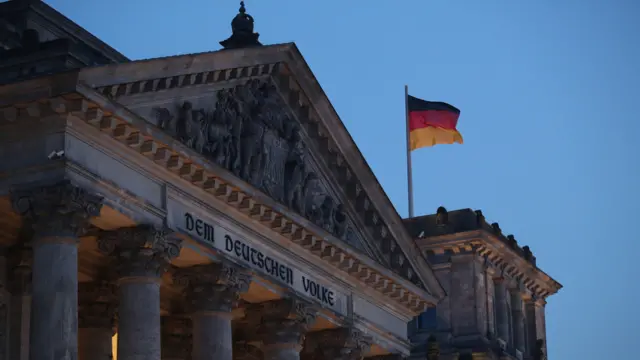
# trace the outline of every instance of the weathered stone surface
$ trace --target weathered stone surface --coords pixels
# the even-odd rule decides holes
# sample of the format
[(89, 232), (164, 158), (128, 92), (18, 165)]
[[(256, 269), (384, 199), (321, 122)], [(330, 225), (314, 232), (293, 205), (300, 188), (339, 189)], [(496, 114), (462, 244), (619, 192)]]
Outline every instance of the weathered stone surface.
[(208, 360), (213, 359), (232, 360), (233, 343), (232, 336), (231, 310), (236, 304), (240, 293), (247, 291), (251, 278), (248, 272), (226, 262), (203, 265), (199, 265), (178, 269), (174, 274), (174, 283), (180, 285), (185, 288), (187, 297), (187, 311), (191, 313), (193, 324), (193, 345), (192, 360)]
[(326, 181), (318, 173), (309, 153), (300, 125), (293, 116), (272, 82), (268, 80), (251, 80), (245, 84), (218, 91), (215, 102), (207, 107), (197, 108), (188, 100), (174, 108), (156, 108), (155, 113), (159, 126), (172, 136), (264, 192), (274, 199), (281, 202), (339, 238), (351, 241), (354, 246), (362, 247), (361, 242), (346, 238), (348, 225), (348, 219), (343, 206), (328, 189)]
[(371, 339), (358, 330), (351, 328), (338, 328), (313, 332), (308, 334), (305, 341), (304, 352), (302, 358), (306, 360), (360, 360), (369, 349), (371, 344)]
[(174, 233), (168, 229), (158, 229), (149, 225), (142, 225), (134, 227), (126, 228), (101, 233), (98, 240), (98, 247), (104, 254), (116, 256), (117, 270), (119, 278), (132, 277), (144, 277), (159, 278), (166, 270), (171, 260), (179, 256), (182, 245), (181, 239), (171, 235)]
[(205, 265), (198, 265), (185, 268), (178, 268), (174, 274), (174, 284), (182, 287), (186, 290), (187, 296), (187, 311), (192, 313), (205, 312), (229, 312), (233, 308), (237, 301), (240, 294), (248, 290), (251, 280), (250, 274), (245, 270), (225, 262)]
[(35, 359), (77, 359), (78, 297), (78, 260), (77, 237), (86, 232), (91, 218), (100, 214), (102, 203), (101, 197), (91, 194), (67, 181), (63, 181), (57, 184), (14, 191), (11, 195), (14, 208), (35, 231), (33, 239), (32, 292), (30, 338), (30, 358)]
[(160, 303), (160, 284), (149, 277), (146, 282), (133, 280), (120, 282), (120, 287), (118, 333), (118, 360), (160, 360), (161, 352)]
[(36, 242), (34, 248), (30, 337), (30, 359), (61, 359), (75, 360), (78, 356), (77, 350), (78, 308), (78, 285), (77, 281), (78, 271), (78, 251), (75, 237), (69, 243), (56, 242)]
[[(290, 347), (296, 349), (297, 357), (302, 346), (307, 330), (315, 321), (318, 309), (308, 303), (295, 299), (284, 299), (269, 301), (257, 304), (247, 304), (246, 313), (247, 318), (259, 319), (259, 325), (256, 335), (264, 344), (265, 357), (278, 349), (288, 348)], [(282, 355), (293, 356), (287, 352)]]
[(91, 194), (67, 181), (63, 181), (54, 185), (14, 191), (12, 193), (12, 200), (15, 211), (22, 215), (34, 228), (36, 232), (34, 240), (39, 240), (63, 237), (75, 237), (83, 235), (88, 228), (90, 218), (99, 215), (102, 207), (102, 197)]

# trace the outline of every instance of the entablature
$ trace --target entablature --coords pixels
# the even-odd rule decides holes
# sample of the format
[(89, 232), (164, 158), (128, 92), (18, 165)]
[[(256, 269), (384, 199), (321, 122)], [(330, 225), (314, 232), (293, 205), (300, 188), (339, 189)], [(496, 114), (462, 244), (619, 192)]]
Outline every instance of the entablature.
[(435, 269), (447, 265), (452, 257), (467, 254), (480, 257), (487, 267), (494, 270), (496, 277), (503, 277), (521, 286), (532, 295), (543, 299), (558, 292), (562, 286), (556, 281), (533, 264), (522, 258), (493, 234), (483, 230), (472, 230), (458, 233), (421, 238), (416, 241), (422, 252)]
[[(2, 108), (0, 123), (30, 122), (35, 123), (57, 117), (65, 118), (77, 135), (109, 137), (142, 156), (131, 161), (142, 167), (153, 167), (157, 165), (180, 178), (175, 187), (184, 187), (186, 181), (207, 194), (210, 202), (222, 201), (225, 205), (261, 224), (262, 230), (266, 227), (304, 249), (317, 261), (324, 262), (331, 266), (332, 270), (339, 269), (345, 274), (351, 283), (356, 284), (370, 292), (374, 291), (385, 302), (392, 301), (407, 318), (420, 313), (428, 306), (437, 302), (429, 294), (377, 263), (367, 256), (350, 248), (308, 220), (288, 211), (274, 201), (203, 158), (198, 154), (121, 106), (113, 103), (88, 88), (80, 88), (81, 92), (32, 102), (23, 102), (15, 106)], [(80, 124), (86, 124), (100, 131), (93, 134), (81, 129)], [(152, 162), (139, 161), (147, 158)]]

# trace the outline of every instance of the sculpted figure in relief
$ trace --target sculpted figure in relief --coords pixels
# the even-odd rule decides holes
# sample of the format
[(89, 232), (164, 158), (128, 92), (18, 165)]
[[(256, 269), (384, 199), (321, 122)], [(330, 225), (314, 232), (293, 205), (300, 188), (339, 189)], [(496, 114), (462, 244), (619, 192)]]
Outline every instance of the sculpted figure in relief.
[(218, 91), (215, 103), (208, 108), (195, 109), (191, 102), (185, 101), (173, 111), (166, 108), (152, 109), (158, 122), (158, 126), (187, 146), (206, 156), (213, 161), (310, 220), (314, 223), (341, 238), (346, 235), (347, 218), (342, 205), (337, 203), (327, 192), (324, 184), (308, 166), (307, 149), (303, 140), (300, 127), (286, 110), (286, 106), (272, 83), (262, 80), (251, 80), (245, 84)]

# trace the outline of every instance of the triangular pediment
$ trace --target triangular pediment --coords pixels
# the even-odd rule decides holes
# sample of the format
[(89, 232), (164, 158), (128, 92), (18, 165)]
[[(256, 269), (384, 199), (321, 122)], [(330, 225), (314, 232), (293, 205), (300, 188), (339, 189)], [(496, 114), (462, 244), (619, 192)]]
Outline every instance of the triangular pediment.
[(383, 191), (293, 43), (252, 49), (242, 49), (143, 61), (83, 70), (80, 80), (142, 117), (188, 147), (283, 205), (283, 210), (302, 216), (329, 234), (388, 268), (439, 299), (444, 295), (434, 275), (420, 254), (397, 213)]

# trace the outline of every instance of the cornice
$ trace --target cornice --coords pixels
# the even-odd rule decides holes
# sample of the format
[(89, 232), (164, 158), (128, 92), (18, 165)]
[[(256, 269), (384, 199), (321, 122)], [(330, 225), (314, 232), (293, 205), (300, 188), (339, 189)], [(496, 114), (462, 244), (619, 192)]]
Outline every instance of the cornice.
[(453, 255), (465, 253), (470, 253), (479, 255), (499, 270), (501, 275), (506, 276), (517, 281), (538, 297), (544, 298), (557, 293), (563, 286), (532, 263), (523, 258), (494, 234), (482, 229), (430, 237), (415, 240), (417, 244), (428, 259), (433, 255), (441, 255), (449, 252)]

